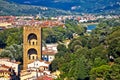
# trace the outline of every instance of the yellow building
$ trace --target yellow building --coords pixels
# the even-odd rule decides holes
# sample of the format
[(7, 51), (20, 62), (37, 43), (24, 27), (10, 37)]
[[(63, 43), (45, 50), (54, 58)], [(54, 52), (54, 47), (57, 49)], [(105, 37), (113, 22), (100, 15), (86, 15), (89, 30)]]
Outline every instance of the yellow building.
[(2, 23), (0, 23), (0, 26), (7, 28), (9, 28), (10, 25), (11, 27), (12, 23), (4, 22)]
[(10, 67), (4, 65), (0, 65), (0, 80), (10, 80), (11, 77), (10, 76), (11, 72), (9, 71), (10, 69)]
[(0, 71), (0, 80), (10, 80), (10, 72), (9, 71), (1, 70)]

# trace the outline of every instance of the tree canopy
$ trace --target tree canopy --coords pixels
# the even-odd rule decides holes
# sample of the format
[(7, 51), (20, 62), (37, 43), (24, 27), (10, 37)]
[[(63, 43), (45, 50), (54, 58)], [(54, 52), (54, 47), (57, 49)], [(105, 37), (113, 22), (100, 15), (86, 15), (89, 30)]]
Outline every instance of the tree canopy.
[[(62, 79), (71, 80), (97, 80), (95, 79), (102, 80), (118, 80), (120, 79), (119, 70), (120, 62), (119, 64), (120, 56), (120, 31), (120, 19), (113, 19), (109, 20), (104, 20), (100, 21), (100, 22), (95, 30), (93, 30), (91, 34), (88, 36), (79, 34), (79, 37), (71, 39), (71, 41), (68, 47), (66, 52), (66, 48), (61, 48), (62, 52), (59, 50), (54, 61), (52, 63), (52, 69), (56, 70), (56, 69), (60, 71), (61, 73), (60, 78), (57, 80), (64, 80)], [(58, 46), (59, 48), (61, 47), (59, 46)], [(56, 65), (56, 66), (53, 65), (57, 64)], [(58, 68), (53, 68), (56, 67)], [(59, 59), (58, 57), (59, 55)]]

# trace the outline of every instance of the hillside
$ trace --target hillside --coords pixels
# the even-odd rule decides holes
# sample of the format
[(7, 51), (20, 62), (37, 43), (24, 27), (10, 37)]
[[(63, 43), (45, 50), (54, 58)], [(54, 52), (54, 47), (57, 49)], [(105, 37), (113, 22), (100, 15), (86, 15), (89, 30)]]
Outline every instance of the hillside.
[(22, 4), (34, 5), (43, 6), (54, 8), (62, 9), (65, 10), (76, 11), (82, 13), (80, 12), (89, 13), (120, 13), (120, 0), (9, 0), (10, 2), (14, 2)]
[(0, 15), (35, 15), (39, 13), (45, 16), (47, 15), (48, 16), (52, 16), (63, 15), (70, 14), (72, 13), (63, 10), (50, 8), (46, 7), (39, 6), (25, 5), (15, 3), (6, 1), (7, 0), (0, 0)]

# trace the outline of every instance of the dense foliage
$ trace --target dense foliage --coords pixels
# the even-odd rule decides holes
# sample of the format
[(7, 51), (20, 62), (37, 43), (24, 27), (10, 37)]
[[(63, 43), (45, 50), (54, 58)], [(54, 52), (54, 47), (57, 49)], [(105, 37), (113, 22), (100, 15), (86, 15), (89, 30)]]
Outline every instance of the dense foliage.
[(72, 13), (67, 11), (62, 10), (58, 9), (60, 10), (57, 9), (45, 7), (40, 6), (26, 5), (19, 4), (11, 2), (11, 0), (0, 0), (0, 15), (16, 15), (14, 16), (18, 15), (17, 16), (25, 15), (29, 16), (27, 15), (38, 15), (36, 14), (40, 13), (45, 16), (51, 16), (66, 15), (67, 14), (68, 15)]
[(0, 57), (8, 57), (12, 59), (14, 59), (18, 61), (21, 61), (22, 63), (22, 48), (23, 38), (22, 34), (23, 30), (22, 28), (10, 28), (12, 29), (7, 29), (3, 31), (0, 32), (0, 48), (4, 48), (2, 52), (0, 53)]
[(119, 0), (46, 0), (48, 1), (42, 0), (34, 0), (36, 1), (29, 0), (27, 1), (29, 2), (25, 3), (25, 0), (11, 0), (9, 1), (13, 1), (17, 3), (28, 4), (30, 5), (30, 4), (32, 5), (43, 6), (55, 8), (65, 10), (72, 11), (73, 13), (73, 11), (81, 13), (98, 13), (109, 14), (107, 13), (111, 14), (110, 13), (114, 14), (118, 14), (120, 13), (120, 9)]
[[(42, 15), (47, 16), (57, 16), (62, 15), (77, 14), (81, 14), (81, 12), (84, 13), (88, 13), (105, 14), (105, 15), (112, 14), (118, 14), (119, 16), (120, 12), (120, 7), (119, 0), (76, 0), (78, 1), (74, 0), (57, 0), (59, 1), (51, 0), (46, 1), (44, 0), (39, 0), (35, 1), (31, 0), (26, 1), (24, 0), (0, 0), (0, 15), (35, 15), (39, 13)], [(46, 7), (41, 7), (44, 6)]]
[(21, 28), (10, 28), (12, 29), (7, 29), (3, 31), (0, 32), (0, 47), (3, 48), (6, 46), (9, 46), (14, 44), (21, 45), (23, 42), (22, 43), (23, 39), (22, 35), (23, 29)]
[(64, 27), (60, 26), (58, 26), (51, 28), (43, 28), (42, 35), (42, 39), (47, 43), (55, 43), (59, 41), (62, 42), (63, 40), (70, 39), (71, 39), (75, 36), (73, 34), (83, 35), (85, 32), (85, 27), (81, 27), (83, 26), (81, 24), (77, 24), (77, 22), (72, 20), (66, 20), (65, 25)]
[[(95, 30), (94, 29), (90, 36), (82, 35), (79, 36), (79, 37), (72, 39), (69, 45), (68, 44), (68, 48), (64, 45), (63, 44), (59, 46), (58, 46), (58, 55), (57, 53), (55, 60), (51, 63), (52, 71), (60, 70), (59, 71), (61, 72), (60, 77), (56, 80), (64, 80), (62, 79), (71, 80), (97, 80), (95, 79), (102, 80), (119, 80), (120, 78), (120, 68), (119, 70), (120, 64), (119, 62), (120, 58), (120, 31), (120, 19), (114, 19), (110, 20), (102, 20)], [(61, 46), (61, 49), (59, 49), (60, 48)]]

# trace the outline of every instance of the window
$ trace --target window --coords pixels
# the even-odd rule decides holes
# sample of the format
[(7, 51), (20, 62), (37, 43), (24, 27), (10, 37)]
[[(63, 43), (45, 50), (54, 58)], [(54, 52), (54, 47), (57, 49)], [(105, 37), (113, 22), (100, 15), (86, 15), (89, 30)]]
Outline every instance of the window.
[(30, 54), (29, 56), (29, 61), (30, 59)]
[(33, 61), (35, 58), (33, 55), (32, 57)]
[(52, 57), (49, 58), (52, 59)]
[(34, 46), (34, 41), (33, 44)]

